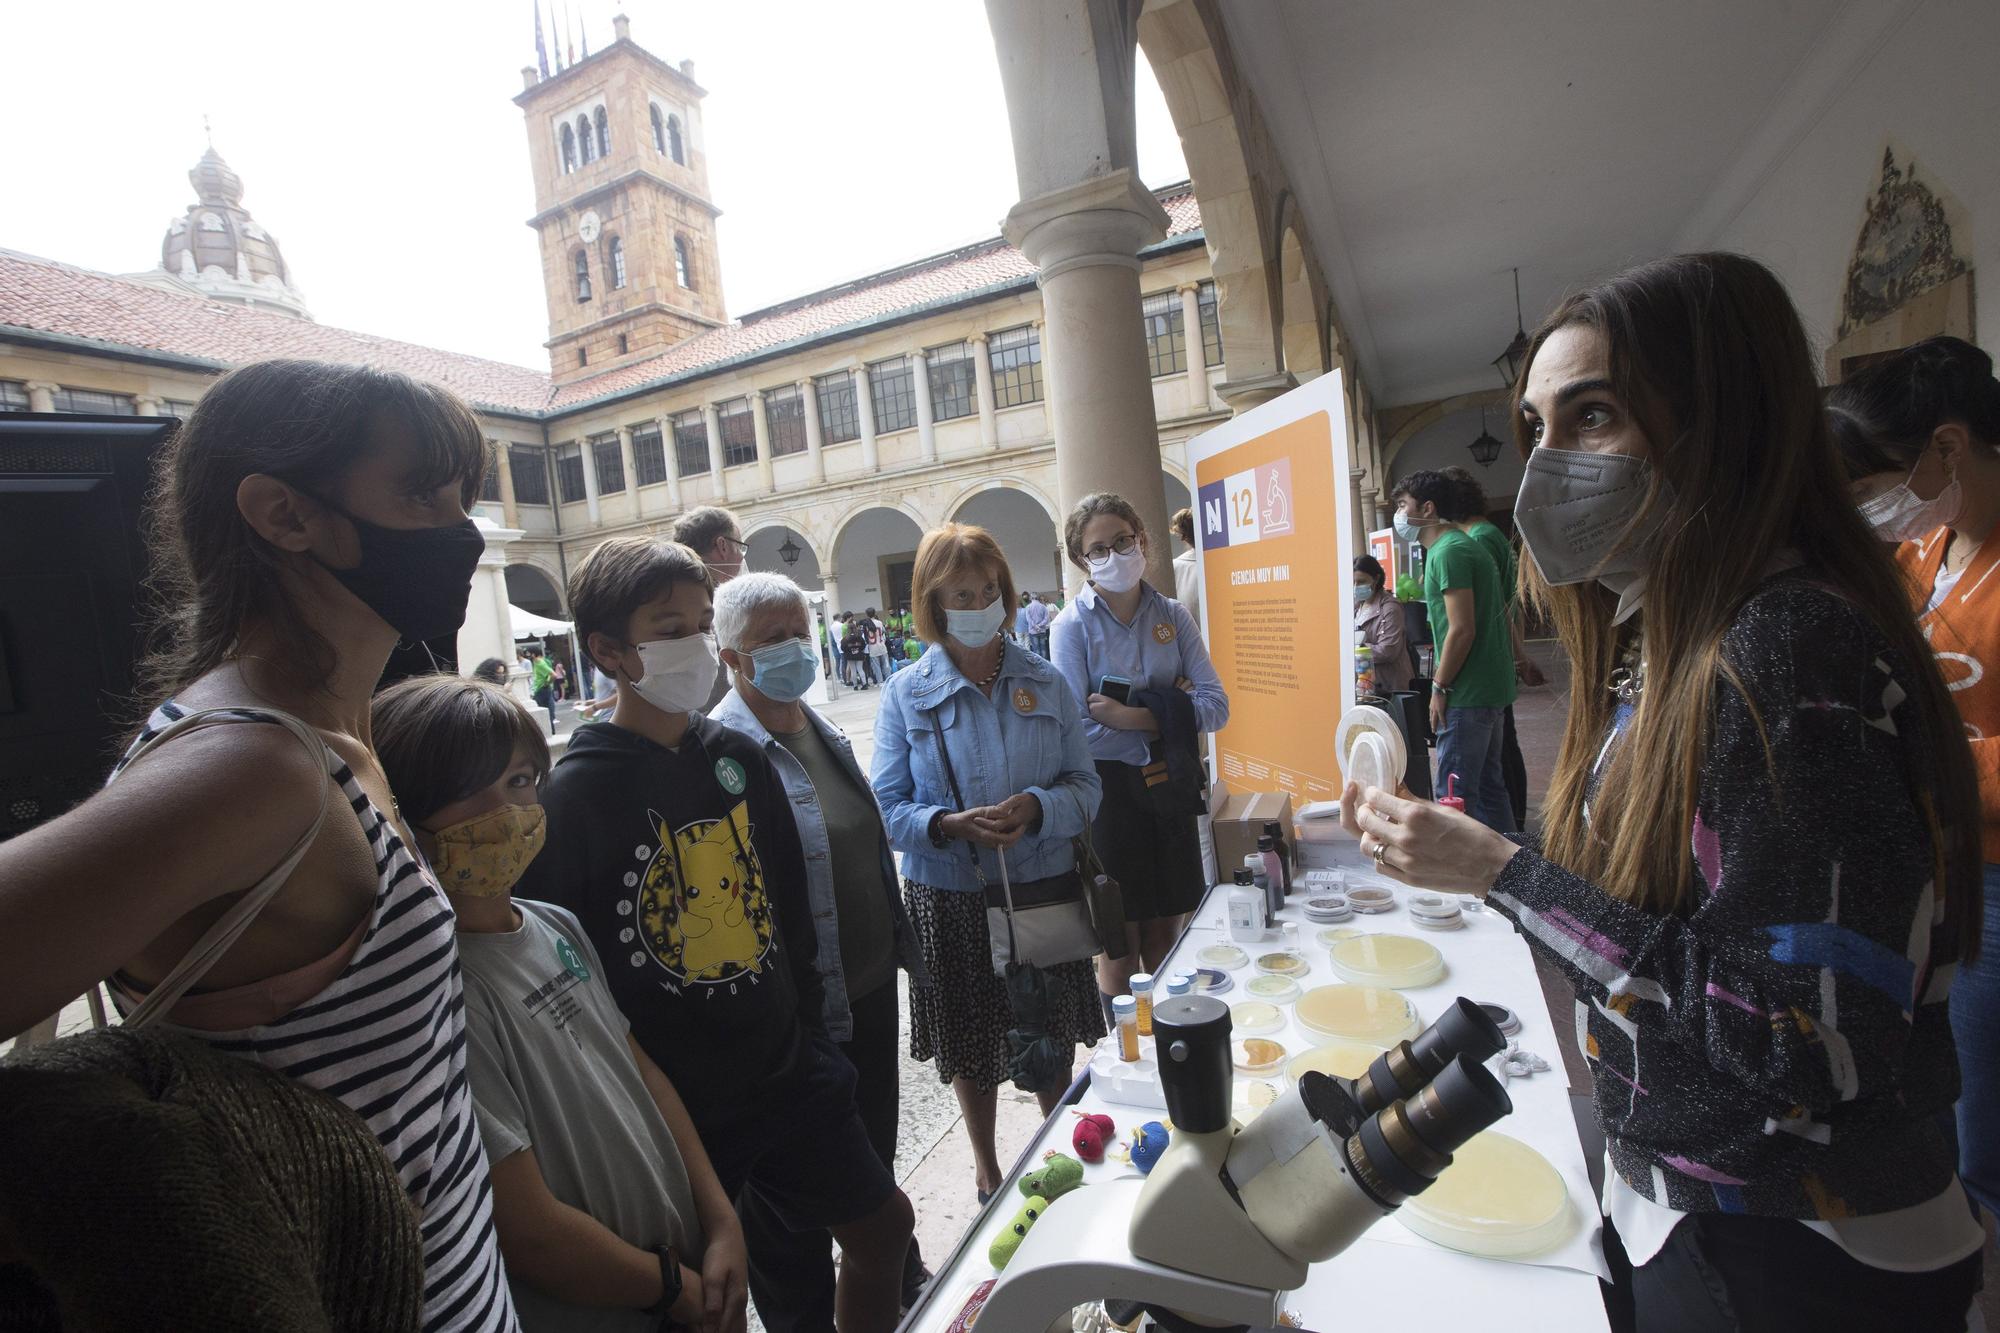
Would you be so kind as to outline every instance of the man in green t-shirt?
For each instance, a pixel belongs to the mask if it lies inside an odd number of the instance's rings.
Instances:
[[[1469,515],[1460,487],[1436,471],[1418,471],[1400,480],[1391,495],[1396,505],[1394,524],[1399,535],[1425,547],[1424,592],[1435,648],[1430,721],[1438,737],[1438,790],[1462,796],[1467,812],[1501,833],[1517,828],[1503,778],[1501,754],[1505,711],[1515,699],[1515,678],[1508,619],[1508,597],[1494,559],[1480,543],[1461,529]]]
[[[1441,474],[1460,488],[1462,506],[1470,515],[1462,529],[1480,543],[1494,559],[1502,577],[1503,590],[1507,597],[1510,641],[1517,677],[1521,685],[1532,687],[1544,685],[1547,678],[1526,650],[1521,602],[1517,590],[1518,560],[1515,545],[1485,514],[1485,497],[1482,485],[1468,470],[1456,466],[1443,469]],[[1513,706],[1505,710],[1502,743],[1503,776],[1517,827],[1527,827],[1527,773],[1516,730]]]
[[[531,646],[524,649],[530,672],[530,693],[535,703],[548,711],[552,735],[555,733],[555,699],[553,687],[553,671],[542,648]]]

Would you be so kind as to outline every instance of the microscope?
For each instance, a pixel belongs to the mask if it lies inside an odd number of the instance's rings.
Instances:
[[[1066,1333],[1072,1308],[1099,1299],[1121,1324],[1142,1309],[1169,1333],[1209,1333],[1275,1326],[1281,1294],[1303,1286],[1308,1268],[1341,1252],[1450,1166],[1452,1152],[1513,1109],[1501,1084],[1480,1063],[1505,1047],[1499,1028],[1477,1005],[1460,997],[1423,1033],[1384,1052],[1355,1080],[1310,1072],[1244,1129],[1232,1122],[1230,1012],[1213,996],[1166,999],[1153,1008],[1155,1039],[1174,1137],[1167,1151],[1144,1180],[1116,1180],[1066,1194],[1030,1231],[978,1315],[980,1333]]]

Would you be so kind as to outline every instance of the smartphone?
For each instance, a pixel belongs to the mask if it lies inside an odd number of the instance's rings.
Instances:
[[[1100,678],[1098,693],[1121,704],[1130,705],[1131,682],[1127,679],[1107,674]]]

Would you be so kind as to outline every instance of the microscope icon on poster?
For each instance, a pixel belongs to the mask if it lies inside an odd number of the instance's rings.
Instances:
[[[1290,467],[1290,459],[1282,459],[1263,470],[1264,490],[1260,507],[1260,532],[1265,536],[1287,535],[1293,531]]]
[[[1170,1146],[1144,1180],[1114,1180],[1064,1195],[1028,1232],[977,1316],[979,1333],[1047,1333],[1070,1328],[1073,1308],[1101,1299],[1113,1321],[1126,1326],[1142,1311],[1166,1333],[1215,1333],[1276,1327],[1283,1294],[1303,1286],[1309,1266],[1339,1254],[1409,1198],[1426,1190],[1468,1140],[1513,1110],[1505,1090],[1481,1063],[1505,1047],[1493,1017],[1466,999],[1455,1000],[1429,1029],[1379,1055],[1360,1078],[1347,1079],[1310,1071],[1250,1124],[1239,1129],[1231,1115],[1230,1011],[1212,996],[1180,996],[1156,1004],[1153,1017],[1162,1083],[1174,1129]]]

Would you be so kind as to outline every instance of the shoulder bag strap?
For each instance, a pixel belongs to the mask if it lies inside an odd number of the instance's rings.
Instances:
[[[931,729],[938,748],[953,798],[962,813],[966,807],[966,802],[958,783],[945,741],[933,710],[930,716]],[[1015,936],[1011,887],[1004,865],[1004,853],[995,853],[1000,858],[1003,893],[1006,903],[1005,913],[1009,938],[1009,958],[1017,956],[1018,948]],[[967,850],[972,862],[976,880],[980,886],[983,899],[987,884],[975,845],[967,841]]]
[[[260,708],[250,712],[240,709],[206,709],[185,714],[144,742],[128,758],[123,770],[170,738],[202,726],[230,722],[272,721],[286,727],[309,751],[323,771],[319,806],[310,827],[299,837],[281,861],[206,931],[189,952],[124,1020],[124,1026],[138,1030],[160,1019],[233,945],[294,872],[321,831],[328,811],[332,769],[327,765],[328,747],[311,725],[288,713]]]

